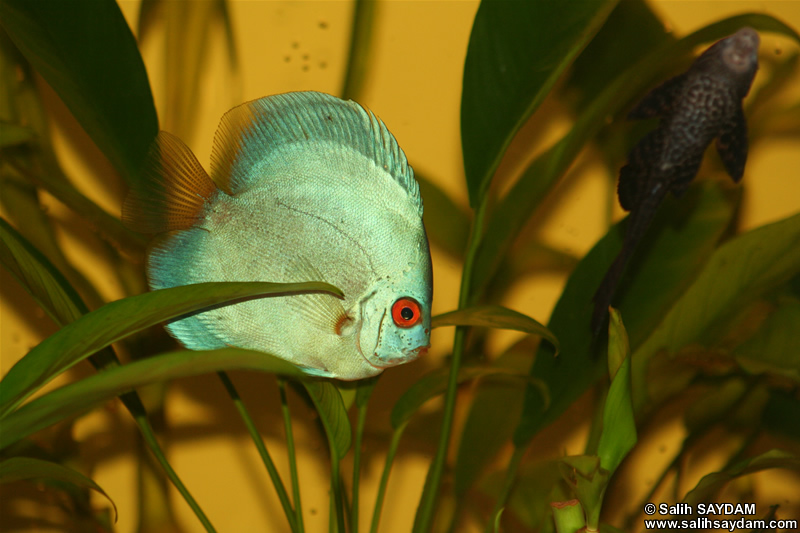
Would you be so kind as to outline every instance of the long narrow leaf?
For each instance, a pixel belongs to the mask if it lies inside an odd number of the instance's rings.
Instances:
[[[2,421],[3,430],[0,434],[0,450],[37,431],[67,418],[75,416],[117,396],[145,385],[167,381],[178,378],[234,369],[248,369],[299,377],[303,376],[302,371],[292,364],[265,353],[237,348],[225,348],[211,351],[193,351],[187,350],[163,354],[108,370],[57,389],[33,400],[6,416]]]
[[[288,284],[261,282],[224,282],[197,284],[155,291],[112,302],[101,308],[83,316],[44,340],[17,363],[0,382],[0,416],[4,416],[51,379],[80,361],[106,346],[160,322],[214,305],[244,298],[273,295],[285,295],[298,292],[323,291],[341,295],[339,290],[325,283],[315,282]]]

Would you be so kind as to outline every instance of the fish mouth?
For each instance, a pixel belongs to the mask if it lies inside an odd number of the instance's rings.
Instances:
[[[427,353],[430,347],[430,344],[424,346],[420,346],[408,352],[403,352],[403,356],[391,359],[390,361],[384,362],[381,360],[376,352],[373,353],[371,358],[362,354],[367,363],[374,368],[382,370],[409,362],[413,361]]]

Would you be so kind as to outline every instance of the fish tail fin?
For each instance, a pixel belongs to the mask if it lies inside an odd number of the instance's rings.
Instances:
[[[206,204],[217,188],[189,148],[178,137],[161,130],[152,144],[145,163],[141,187],[132,189],[126,198],[122,208],[122,222],[131,229],[144,233],[156,234],[168,231],[188,229],[196,224],[204,214]]]

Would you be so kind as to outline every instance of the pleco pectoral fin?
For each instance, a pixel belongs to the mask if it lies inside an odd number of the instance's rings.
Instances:
[[[727,123],[716,142],[716,147],[722,161],[728,173],[735,182],[739,182],[743,175],[748,152],[748,148],[747,127],[745,117],[740,107],[728,123]]]
[[[143,179],[140,187],[131,191],[125,200],[122,210],[122,221],[131,229],[144,233],[162,233],[167,231],[187,229],[196,224],[203,214],[205,204],[217,188],[189,148],[176,136],[163,131],[157,136],[150,148],[143,171]]]
[[[669,113],[672,108],[676,95],[686,78],[686,74],[682,74],[666,81],[649,92],[628,114],[628,118],[634,120],[651,118],[663,116]]]

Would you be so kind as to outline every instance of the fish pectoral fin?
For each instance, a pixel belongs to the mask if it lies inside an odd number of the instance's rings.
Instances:
[[[178,137],[161,130],[150,147],[144,167],[142,185],[131,190],[125,200],[122,209],[122,221],[132,230],[152,234],[191,228],[202,217],[206,203],[217,188],[191,151]]]
[[[320,292],[321,293],[307,293],[290,296],[290,305],[311,324],[325,332],[340,334],[350,319],[340,299],[332,294]],[[316,267],[307,258],[299,257],[291,261],[289,268],[290,276],[293,282],[318,281],[326,281]]]
[[[740,106],[728,122],[724,126],[716,142],[716,149],[727,172],[734,181],[738,183],[743,176],[746,161],[748,153],[748,141],[746,120]]]
[[[681,74],[666,81],[649,92],[628,114],[629,119],[634,120],[645,119],[664,116],[671,111],[675,99],[686,78],[686,74]]]

